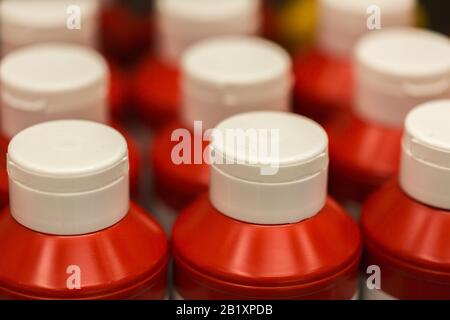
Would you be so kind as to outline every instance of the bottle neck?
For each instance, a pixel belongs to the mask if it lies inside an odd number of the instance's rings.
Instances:
[[[234,219],[250,223],[267,225],[295,223],[311,217],[317,214],[325,205],[327,194],[327,178],[328,172],[326,168],[313,175],[301,178],[294,181],[279,183],[265,183],[246,181],[242,179],[236,178],[223,170],[220,165],[211,165],[210,189],[209,197],[212,204],[216,209],[225,215]]]

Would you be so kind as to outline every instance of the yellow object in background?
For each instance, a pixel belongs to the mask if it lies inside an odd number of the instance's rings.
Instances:
[[[290,0],[280,7],[278,9],[276,15],[277,40],[289,50],[289,51],[294,52],[310,43],[314,37],[314,32],[317,25],[317,16],[316,14],[318,5],[316,0]],[[428,24],[428,17],[426,12],[422,6],[418,3],[416,15],[416,25],[420,27],[426,27]]]
[[[279,9],[276,15],[276,21],[278,33],[278,38],[281,43],[287,47],[290,51],[294,51],[300,47],[310,42],[313,38],[317,20],[316,15],[316,6],[317,8],[316,0],[294,0],[287,3]]]

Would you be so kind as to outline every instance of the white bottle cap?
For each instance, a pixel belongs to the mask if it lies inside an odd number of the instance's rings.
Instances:
[[[0,64],[0,84],[2,89],[0,95],[0,101],[2,113],[2,129],[5,136],[10,138],[22,130],[32,125],[45,121],[75,118],[103,122],[108,120],[107,96],[108,72],[108,67],[102,56],[92,49],[80,46],[59,43],[61,44],[46,44],[31,46],[12,52],[3,59]]]
[[[8,146],[7,165],[9,180],[10,207],[13,217],[21,224],[35,231],[50,234],[67,235],[84,234],[97,231],[111,226],[123,218],[128,211],[129,205],[128,157],[126,141],[121,134],[106,125],[80,120],[59,120],[36,125],[26,129],[15,136]]]
[[[212,138],[212,159],[210,183],[210,201],[215,208],[227,216],[242,221],[259,224],[276,224],[295,223],[313,216],[323,208],[327,197],[328,141],[326,133],[318,124],[307,118],[292,113],[267,111],[246,113],[234,116],[223,121],[215,128]]]
[[[383,29],[394,26],[408,26],[412,25],[414,18],[415,0],[319,0],[318,18],[319,22],[317,33],[317,46],[330,55],[342,56],[346,56],[350,55],[354,46],[361,36],[372,30],[376,30],[376,23],[381,22],[378,26]],[[379,21],[374,18],[379,14]]]
[[[158,35],[159,39],[158,44],[161,57],[166,60],[173,63],[177,63],[182,54],[187,47],[197,41],[214,36],[225,35],[249,35],[257,33],[260,25],[260,0],[157,0],[156,4],[158,27]]]
[[[386,126],[402,128],[404,120],[408,112],[414,107],[429,100],[446,98],[450,97],[450,42],[447,37],[428,31],[411,28],[396,28],[370,34],[359,42],[355,51],[357,62],[356,68],[357,78],[355,96],[355,112],[364,119],[371,122],[376,122]]]
[[[99,6],[99,0],[4,0],[0,2],[0,41],[2,46],[3,55],[18,48],[32,44],[54,41],[68,42],[96,48],[97,42],[97,38]]]
[[[400,175],[400,183],[403,190],[413,198],[428,205],[448,210],[450,210],[450,100],[439,100],[423,104],[412,110],[408,115],[405,122],[405,129],[402,146],[402,155]]]
[[[271,110],[288,111],[293,81],[291,70],[291,61],[287,52],[276,44],[257,37],[245,36],[226,36],[203,41],[193,46],[183,55],[182,64],[183,79],[182,88],[183,93],[181,113],[181,118],[186,126],[192,126],[194,120],[201,120],[205,129],[214,127],[217,123],[232,115],[244,112],[262,110]]]

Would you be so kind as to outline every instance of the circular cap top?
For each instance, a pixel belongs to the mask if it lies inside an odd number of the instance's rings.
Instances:
[[[159,0],[157,3],[157,8],[160,13],[176,16],[188,20],[192,20],[196,22],[209,21],[226,20],[235,16],[240,15],[244,12],[254,11],[259,8],[259,0],[229,0],[225,1],[221,0]]]
[[[356,57],[359,64],[375,72],[393,77],[406,78],[426,78],[447,75],[450,71],[450,42],[446,37],[433,32],[411,28],[394,28],[372,33],[365,37],[357,44],[356,51]]]
[[[189,76],[203,83],[217,86],[234,85],[246,85],[263,84],[284,78],[289,72],[291,63],[288,55],[282,48],[275,44],[257,37],[234,36],[236,37],[222,37],[203,41],[191,47],[184,55],[182,61],[183,70]]]
[[[72,5],[80,6],[83,17],[88,17],[97,13],[98,5],[98,1],[92,0],[19,0],[3,0],[0,4],[0,20],[4,23],[25,27],[34,28],[42,28],[65,27],[68,16],[66,9]]]
[[[356,1],[352,0],[321,0],[321,6],[336,10],[352,13],[367,17],[367,13],[366,11],[369,6],[374,5],[379,6],[383,11],[382,13],[398,12],[414,6],[415,0],[398,0],[394,1],[390,0],[360,0]]]
[[[94,50],[81,46],[59,43],[47,44],[37,45],[20,49],[8,55],[2,60],[0,68],[0,77],[2,84],[15,88],[22,91],[54,93],[79,89],[86,89],[94,85],[102,84],[106,80],[107,72],[107,66],[103,58]]]
[[[315,174],[325,169],[328,164],[328,138],[323,128],[313,121],[305,117],[283,112],[250,112],[231,117],[220,123],[215,129],[212,136],[212,146],[215,156],[215,161],[225,160],[220,169],[237,178],[255,182],[286,182],[298,180]],[[264,173],[264,169],[273,168],[277,170]]]
[[[127,174],[128,170],[127,144],[122,135],[115,130],[105,125],[93,122],[77,120],[63,120],[43,123],[28,128],[22,131],[11,140],[8,149],[8,171],[10,178],[28,187],[42,191],[60,193],[84,192],[104,187]]]
[[[409,142],[410,147],[409,151],[414,156],[432,165],[448,168],[450,169],[450,100],[439,100],[427,103],[419,106],[412,110],[408,115],[405,122],[405,129],[406,139],[412,141],[413,146]]]

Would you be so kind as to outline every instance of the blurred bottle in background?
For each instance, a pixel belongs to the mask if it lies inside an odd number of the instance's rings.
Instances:
[[[198,41],[210,37],[224,35],[254,35],[260,31],[261,19],[261,4],[259,0],[238,0],[218,1],[196,0],[157,0],[155,4],[155,15],[156,25],[155,46],[156,54],[148,57],[138,64],[132,84],[131,92],[136,109],[142,121],[153,127],[159,127],[178,117],[180,99],[179,76],[179,60],[186,48]]]
[[[294,58],[294,71],[296,82],[294,92],[295,101],[294,106],[297,113],[305,115],[318,121],[323,122],[349,110],[353,102],[353,71],[352,54],[354,45],[365,34],[396,26],[409,26],[413,24],[414,18],[415,0],[400,0],[396,1],[384,0],[319,0],[317,11],[318,23],[313,46],[309,49],[296,54]]]
[[[355,98],[351,114],[336,117],[325,126],[330,138],[330,191],[337,199],[350,206],[355,206],[355,214],[359,213],[357,207],[367,196],[397,172],[400,154],[400,146],[404,120],[408,112],[417,105],[433,99],[450,98],[450,42],[448,38],[435,32],[414,28],[392,28],[369,34],[359,41],[355,49]]]
[[[290,57],[286,51],[276,44],[258,37],[224,36],[202,41],[192,46],[184,53],[181,64],[182,78],[182,95],[179,121],[173,121],[158,131],[150,148],[150,165],[154,173],[156,197],[153,210],[169,233],[177,213],[207,189],[209,180],[209,166],[204,156],[205,150],[209,143],[207,132],[219,122],[229,116],[244,112],[260,110],[275,110],[288,111],[290,107],[292,83],[291,64]]]

